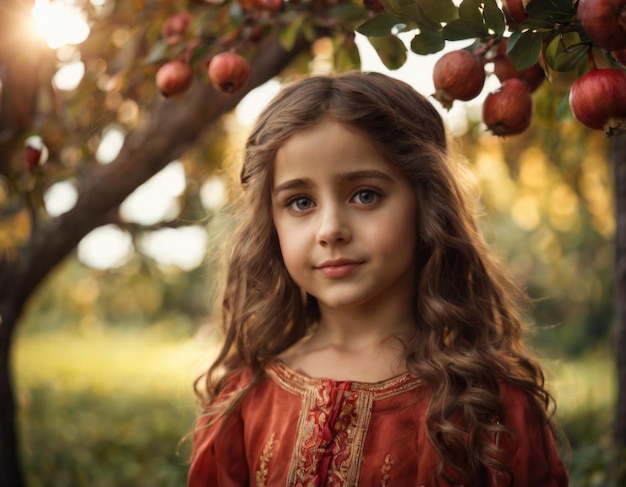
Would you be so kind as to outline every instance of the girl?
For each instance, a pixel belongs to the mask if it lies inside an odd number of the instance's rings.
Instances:
[[[188,487],[213,486],[559,486],[567,485],[567,475],[556,449],[550,417],[552,398],[544,387],[543,370],[522,346],[522,323],[515,306],[516,289],[490,257],[456,176],[448,161],[446,133],[440,116],[429,102],[404,83],[377,73],[352,73],[330,77],[308,77],[285,88],[262,113],[249,138],[241,179],[244,189],[238,230],[228,247],[228,274],[223,300],[224,345],[212,366],[195,387],[204,408],[195,435]]]

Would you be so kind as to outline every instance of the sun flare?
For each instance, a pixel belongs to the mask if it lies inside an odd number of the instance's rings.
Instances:
[[[74,45],[79,44],[85,40],[88,36],[90,31],[85,14],[73,2],[43,0],[36,0],[32,12],[35,28],[39,35],[44,38],[50,48],[55,49],[67,45]]]

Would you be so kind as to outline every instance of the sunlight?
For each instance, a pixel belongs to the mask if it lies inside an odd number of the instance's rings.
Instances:
[[[69,181],[61,181],[53,184],[50,187],[44,194],[44,202],[47,213],[53,217],[58,216],[72,209],[76,204],[78,197],[78,192],[75,184]]]
[[[83,264],[96,269],[107,269],[120,267],[128,262],[133,254],[133,247],[131,235],[117,226],[112,224],[96,228],[82,239],[78,246],[78,258]]]
[[[85,40],[88,36],[90,31],[85,15],[80,8],[72,4],[75,2],[64,1],[36,0],[32,11],[32,15],[35,23],[35,28],[39,35],[44,38],[50,48],[56,49],[69,44],[79,44]]]
[[[52,81],[54,86],[59,90],[66,91],[74,90],[80,83],[85,73],[85,64],[81,61],[75,61],[62,65],[55,74]]]

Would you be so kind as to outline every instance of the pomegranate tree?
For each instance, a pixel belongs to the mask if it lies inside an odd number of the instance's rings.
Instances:
[[[502,82],[501,87],[496,91],[488,94],[483,104],[483,108],[482,112],[483,120],[487,127],[494,135],[501,136],[515,135],[524,132],[530,125],[532,119],[533,107],[533,100],[525,82],[517,78],[511,78]]]
[[[484,85],[486,77],[483,62],[483,55],[477,56],[467,50],[456,50],[443,55],[434,66],[433,75],[433,80],[435,91],[434,97],[446,108],[450,108],[454,100],[468,101],[479,95]]]
[[[613,68],[606,68],[602,69],[593,69],[576,80],[572,85],[569,96],[569,103],[574,115],[579,122],[592,129],[603,130],[609,135],[626,131],[626,72]]]

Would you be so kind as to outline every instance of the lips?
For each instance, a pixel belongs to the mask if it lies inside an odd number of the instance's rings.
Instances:
[[[325,261],[315,268],[322,273],[325,277],[334,278],[344,277],[355,271],[364,262],[350,259],[336,259]]]

